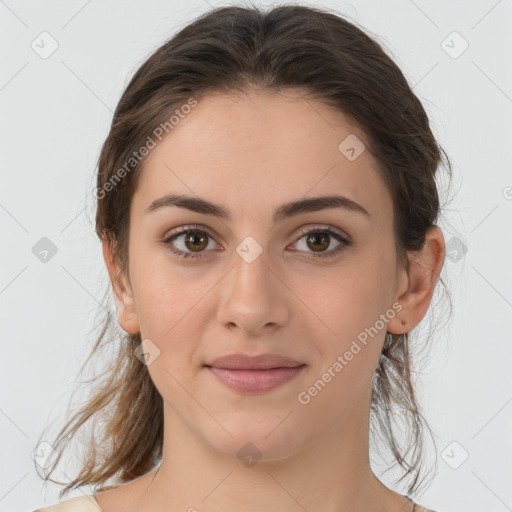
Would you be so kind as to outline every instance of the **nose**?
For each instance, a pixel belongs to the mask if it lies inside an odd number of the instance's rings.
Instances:
[[[238,328],[242,334],[259,335],[283,326],[289,321],[289,306],[293,296],[270,262],[264,250],[253,260],[241,256],[237,253],[233,259],[233,266],[223,280],[220,304],[218,310],[218,320],[229,329],[233,330]]]

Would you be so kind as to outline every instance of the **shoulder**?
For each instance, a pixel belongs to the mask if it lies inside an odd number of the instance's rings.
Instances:
[[[32,512],[102,512],[98,504],[93,495],[86,495],[68,499],[54,505],[47,507],[38,509]]]

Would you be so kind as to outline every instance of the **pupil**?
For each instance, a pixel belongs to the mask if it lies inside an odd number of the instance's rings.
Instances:
[[[189,247],[188,242],[193,242],[191,243],[196,244],[198,243],[196,239],[202,240],[203,242],[203,246],[204,246],[205,236],[201,235],[194,234],[190,233],[188,238],[187,241],[187,246],[189,249],[193,249],[193,247]],[[200,247],[201,249],[205,247],[201,247]]]
[[[314,242],[312,243],[318,247],[317,238],[319,237],[323,237],[325,243],[327,237],[322,233],[318,234],[310,235],[309,240]],[[329,245],[328,242],[327,243],[321,244],[321,249],[324,249]]]

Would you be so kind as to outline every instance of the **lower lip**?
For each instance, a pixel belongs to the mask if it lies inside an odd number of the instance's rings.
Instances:
[[[219,380],[229,387],[237,391],[246,392],[264,392],[269,391],[292,379],[300,373],[305,367],[305,365],[289,368],[282,367],[265,370],[237,370],[212,367],[207,367]]]

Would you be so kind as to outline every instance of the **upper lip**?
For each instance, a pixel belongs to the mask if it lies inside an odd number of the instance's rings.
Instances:
[[[211,366],[226,369],[242,369],[255,370],[276,368],[285,367],[297,367],[305,364],[292,358],[273,353],[269,353],[257,355],[248,355],[240,353],[236,353],[219,357],[206,364],[205,366]]]

